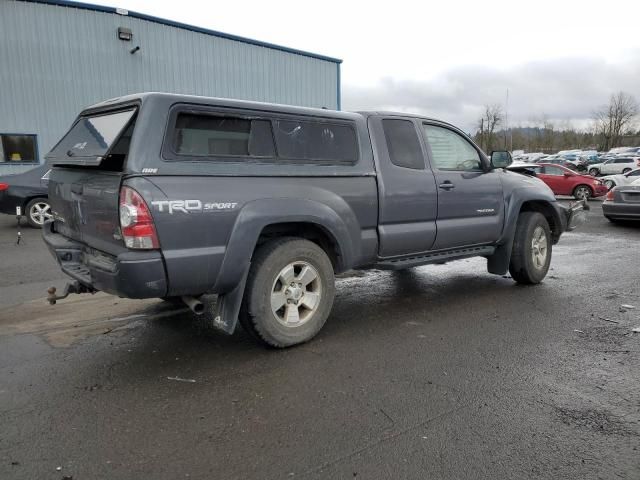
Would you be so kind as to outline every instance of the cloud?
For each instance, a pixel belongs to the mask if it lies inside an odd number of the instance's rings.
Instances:
[[[417,113],[451,122],[470,132],[475,130],[475,125],[484,105],[498,103],[504,107],[506,100],[506,92],[509,88],[509,113],[511,125],[528,124],[535,119],[545,117],[560,122],[568,120],[579,126],[587,125],[594,110],[607,102],[612,93],[622,90],[635,96],[640,102],[640,49],[634,51],[623,61],[611,63],[601,58],[577,57],[530,62],[506,69],[485,65],[471,65],[450,69],[432,79],[423,81],[383,78],[375,86],[367,87],[345,84],[343,88],[343,109],[348,110],[392,110]]]

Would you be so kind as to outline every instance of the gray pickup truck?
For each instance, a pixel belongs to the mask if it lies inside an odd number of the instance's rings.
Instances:
[[[73,293],[104,291],[121,297],[179,299],[197,313],[207,313],[216,327],[232,334],[238,321],[257,340],[277,348],[305,342],[316,335],[330,314],[335,295],[334,274],[354,269],[401,269],[477,256],[486,257],[488,272],[501,275],[509,271],[517,283],[538,284],[548,272],[553,246],[563,233],[584,220],[583,205],[566,208],[557,203],[552,191],[538,179],[505,170],[511,160],[509,152],[494,152],[490,159],[459,129],[442,121],[399,113],[373,112],[353,113],[212,98],[146,92],[105,101],[84,110],[47,157],[52,169],[48,191],[54,219],[45,225],[43,238],[64,272],[74,279],[60,295],[50,289],[50,303]],[[202,295],[217,294],[215,306],[205,307]]]

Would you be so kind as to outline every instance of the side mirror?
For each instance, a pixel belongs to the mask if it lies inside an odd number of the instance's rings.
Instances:
[[[566,177],[570,177],[574,175],[573,174],[569,172],[564,172],[564,176]]]
[[[491,154],[491,160],[490,158],[492,168],[505,168],[512,164],[512,158],[510,152],[506,151],[493,151]]]

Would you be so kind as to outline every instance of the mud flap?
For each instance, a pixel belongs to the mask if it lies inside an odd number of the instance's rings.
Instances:
[[[497,275],[505,275],[508,271],[513,243],[512,238],[511,241],[505,244],[497,246],[494,254],[487,257],[487,268],[489,273]]]
[[[240,281],[233,290],[223,295],[219,295],[213,312],[213,326],[218,329],[230,335],[234,333],[238,320],[239,313],[244,293],[246,283],[249,271],[248,266]]]

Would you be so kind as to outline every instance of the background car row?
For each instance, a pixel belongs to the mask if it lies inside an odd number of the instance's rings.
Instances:
[[[555,195],[568,195],[580,200],[587,200],[591,198],[603,196],[607,193],[608,189],[602,181],[591,176],[579,173],[561,165],[549,163],[532,163],[528,164],[514,164],[509,167],[509,170],[528,175],[537,177],[549,186]]]
[[[19,174],[0,177],[0,213],[11,215],[17,215],[19,208],[21,215],[26,217],[28,224],[35,228],[41,228],[45,221],[51,217],[51,208],[48,201],[48,188],[49,166],[43,165]]]

